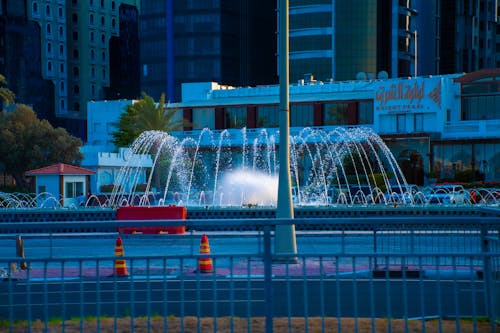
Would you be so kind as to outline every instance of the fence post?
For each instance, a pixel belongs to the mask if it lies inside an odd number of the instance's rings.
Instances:
[[[374,225],[373,230],[373,245],[374,263],[374,267],[370,267],[370,268],[372,271],[372,272],[378,269],[377,254],[377,229]]]
[[[487,308],[487,315],[493,328],[495,324],[495,305],[493,285],[492,277],[491,262],[491,256],[489,242],[488,230],[488,226],[483,224],[481,227],[481,251],[483,255],[483,276],[485,287],[485,293]]]
[[[264,226],[263,231],[264,231],[263,235],[264,239],[263,241],[264,251],[263,255],[264,267],[264,278],[265,300],[265,331],[268,333],[273,333],[273,315],[272,292],[272,261],[271,238],[271,226]]]

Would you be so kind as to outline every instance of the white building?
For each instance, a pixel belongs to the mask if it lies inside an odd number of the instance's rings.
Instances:
[[[472,73],[426,77],[362,80],[339,82],[302,81],[290,86],[290,118],[292,134],[305,127],[333,128],[337,126],[369,126],[382,137],[398,161],[409,183],[423,184],[425,172],[433,171],[440,178],[449,179],[458,178],[463,173],[469,172],[474,180],[500,180],[500,69],[491,69]],[[272,132],[278,130],[279,98],[279,86],[267,86],[236,88],[209,82],[183,84],[182,101],[169,106],[179,110],[179,114],[192,124],[181,132],[170,133],[180,138],[189,136],[197,137],[203,128],[222,131],[228,129],[236,137],[245,126],[247,136],[258,135],[260,127]],[[124,101],[95,103],[94,108],[99,117],[89,117],[89,142],[110,142],[109,132],[95,131],[90,129],[109,126],[105,120],[118,119]],[[108,103],[117,103],[115,108]],[[114,117],[106,112],[115,112]],[[240,144],[237,139],[231,142]]]
[[[151,156],[132,154],[131,150],[127,148],[116,148],[112,142],[112,134],[115,130],[120,116],[133,101],[127,100],[121,100],[117,101],[88,102],[88,124],[87,131],[88,141],[81,149],[84,156],[82,166],[95,171],[95,174],[90,176],[90,189],[92,193],[98,193],[109,192],[111,185],[116,184],[121,169],[127,167],[135,170],[129,174],[129,179],[119,183],[124,183],[124,191],[129,191],[134,183],[139,184],[146,183],[146,170],[152,166],[152,161]]]

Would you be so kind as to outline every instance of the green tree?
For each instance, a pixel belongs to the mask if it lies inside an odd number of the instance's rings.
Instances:
[[[2,105],[1,101],[3,101],[6,105],[14,103],[15,99],[15,95],[12,91],[7,88],[7,81],[5,77],[1,74],[0,75],[0,106]]]
[[[82,144],[81,140],[68,134],[66,130],[62,128],[53,128],[47,120],[39,120],[34,112],[29,106],[18,104],[12,112],[2,111],[0,116],[0,162],[4,165],[6,173],[11,174],[20,188],[27,189],[29,185],[24,175],[26,171],[50,165],[56,163],[64,163],[79,164],[83,157],[80,150]]]
[[[144,93],[141,99],[135,103],[127,106],[126,110],[120,117],[117,127],[117,131],[112,133],[114,144],[119,147],[129,147],[133,142],[142,132],[152,130],[158,130],[167,132],[172,131],[182,130],[184,121],[173,119],[178,109],[167,108],[165,101],[165,94],[161,95],[160,100],[156,104],[153,98]]]

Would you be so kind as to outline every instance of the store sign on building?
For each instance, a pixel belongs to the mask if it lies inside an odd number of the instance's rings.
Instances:
[[[395,81],[393,80],[385,82],[381,82],[375,90],[374,107],[376,111],[383,112],[427,112],[436,111],[441,108],[441,82],[439,78],[417,78],[415,79]]]

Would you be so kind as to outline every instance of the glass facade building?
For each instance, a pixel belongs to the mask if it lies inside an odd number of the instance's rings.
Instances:
[[[239,0],[235,1],[223,0],[195,1],[168,0],[163,1],[149,1],[143,0],[141,8],[141,89],[156,99],[164,92],[168,100],[173,101],[179,100],[181,95],[181,83],[190,82],[207,82],[211,81],[240,86],[268,84],[277,83],[276,47],[276,22],[275,3],[267,0]]]
[[[323,0],[318,1],[308,0],[290,0],[290,78],[292,82],[303,79],[304,75],[309,73],[321,81],[336,80],[353,80],[360,76],[374,78],[382,71],[393,77],[406,76],[412,75],[414,69],[412,65],[415,59],[414,34],[411,29],[411,21],[416,12],[412,9],[410,1],[397,1],[363,0],[345,1]]]

